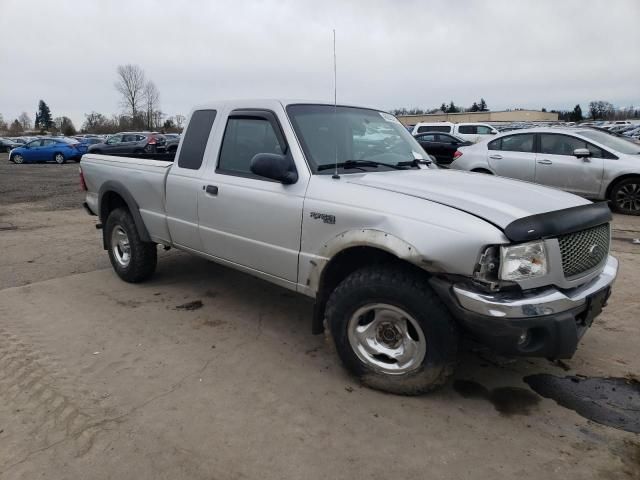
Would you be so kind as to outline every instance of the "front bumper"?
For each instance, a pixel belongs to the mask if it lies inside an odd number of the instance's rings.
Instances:
[[[453,315],[471,335],[500,353],[514,355],[562,358],[569,358],[574,354],[580,339],[605,305],[617,274],[618,261],[610,255],[601,274],[585,284],[569,290],[561,290],[553,287],[524,291],[486,293],[466,284],[454,284],[438,279],[432,280],[432,284]]]

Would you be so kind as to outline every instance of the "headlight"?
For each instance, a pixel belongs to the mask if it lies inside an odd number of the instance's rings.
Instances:
[[[547,266],[548,264],[545,246],[543,241],[537,241],[518,245],[505,247],[501,247],[501,252],[500,279],[515,281],[538,277],[546,275],[548,270]]]

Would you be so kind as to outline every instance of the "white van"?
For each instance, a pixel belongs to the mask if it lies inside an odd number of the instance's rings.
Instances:
[[[419,133],[430,132],[440,132],[452,134],[465,140],[475,143],[499,132],[490,125],[482,123],[465,123],[439,122],[430,123],[420,122],[413,127],[412,134],[415,135]]]

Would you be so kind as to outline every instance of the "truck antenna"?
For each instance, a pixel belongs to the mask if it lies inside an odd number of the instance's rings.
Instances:
[[[333,28],[333,56],[334,78],[334,123],[333,127],[334,133],[335,155],[335,164],[334,173],[332,176],[333,179],[340,179],[340,176],[338,174],[338,157],[337,128],[337,123],[336,125],[337,117],[337,73],[336,50],[336,32]]]

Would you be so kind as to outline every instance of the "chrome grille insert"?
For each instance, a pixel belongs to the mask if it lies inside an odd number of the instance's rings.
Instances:
[[[604,261],[608,255],[610,243],[610,228],[609,224],[603,224],[595,227],[558,237],[562,259],[562,265],[565,277],[570,278],[589,271],[596,267]]]

